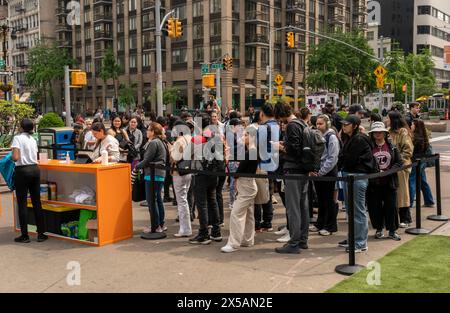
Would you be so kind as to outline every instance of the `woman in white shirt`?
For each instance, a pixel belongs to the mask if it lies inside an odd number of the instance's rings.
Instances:
[[[85,145],[84,149],[91,150],[93,150],[95,146],[96,142],[96,138],[94,136],[92,132],[92,127],[93,121],[89,119],[85,121],[86,126],[86,130],[84,139]]]
[[[92,132],[94,136],[97,140],[93,153],[93,163],[101,163],[101,152],[105,150],[108,152],[108,162],[119,162],[120,156],[119,146],[119,142],[112,136],[107,134],[106,128],[103,123],[97,122],[92,125]]]
[[[45,230],[44,221],[40,196],[40,172],[37,161],[38,149],[35,139],[31,136],[33,133],[34,125],[32,121],[28,119],[24,119],[21,123],[20,128],[21,133],[14,137],[12,144],[12,158],[15,162],[14,181],[18,206],[18,212],[21,231],[21,236],[15,238],[15,242],[22,243],[30,243],[28,232],[28,210],[27,197],[29,191],[31,200],[36,222],[38,236],[36,241],[43,242],[49,238],[44,234]]]

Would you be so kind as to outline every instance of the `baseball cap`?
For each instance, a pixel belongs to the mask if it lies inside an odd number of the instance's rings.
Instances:
[[[351,114],[346,117],[346,118],[341,121],[342,124],[346,125],[350,124],[354,125],[358,125],[358,127],[361,123],[361,122],[360,118],[353,114]]]
[[[349,107],[349,114],[355,114],[359,112],[361,113],[365,113],[366,112],[362,106],[363,105],[358,104],[354,104]]]

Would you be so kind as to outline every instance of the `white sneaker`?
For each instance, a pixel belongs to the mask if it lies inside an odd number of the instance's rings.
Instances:
[[[147,233],[145,234],[151,233],[151,227],[146,227],[143,229],[143,233]]]
[[[273,197],[272,204],[278,204],[278,202],[275,197],[274,199]]]
[[[160,233],[164,232],[163,227],[162,229],[160,225],[155,231],[156,233]]]
[[[288,229],[285,227],[284,228],[278,231],[274,232],[275,235],[279,235],[280,236],[285,235],[289,233]]]
[[[409,224],[407,223],[400,223],[399,227],[402,228],[408,228],[409,226]]]
[[[286,234],[280,238],[277,239],[277,241],[281,243],[285,243],[289,242],[291,238],[289,233]]]
[[[228,245],[223,246],[221,249],[222,252],[225,253],[231,253],[239,250],[237,249],[236,249],[231,246],[227,244]]]
[[[324,236],[328,236],[332,235],[332,233],[324,229],[323,229],[319,231],[319,235]]]
[[[316,226],[312,225],[309,227],[309,231],[312,232],[319,232],[319,230]]]

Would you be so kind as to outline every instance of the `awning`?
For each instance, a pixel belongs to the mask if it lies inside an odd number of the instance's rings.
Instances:
[[[287,85],[285,87],[286,90],[293,90],[295,89],[291,86]]]
[[[19,99],[19,101],[17,102],[23,103],[30,102],[30,99],[31,93],[27,92],[24,92]]]
[[[299,85],[297,89],[301,91],[302,91],[306,90],[301,86]]]
[[[268,86],[267,86],[263,84],[261,84],[261,89],[269,89]]]
[[[245,84],[245,89],[256,89],[256,87],[254,85],[250,84]]]

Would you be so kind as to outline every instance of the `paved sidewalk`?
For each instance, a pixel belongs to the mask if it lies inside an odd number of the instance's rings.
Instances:
[[[310,235],[310,250],[304,251],[299,255],[279,255],[274,252],[274,248],[281,245],[275,241],[278,237],[271,233],[257,234],[255,246],[230,254],[222,254],[219,249],[226,243],[213,243],[208,246],[195,246],[188,244],[186,239],[174,239],[173,234],[179,229],[174,219],[176,215],[174,206],[167,206],[168,239],[155,242],[144,241],[139,238],[140,230],[149,222],[148,209],[135,205],[134,210],[135,238],[102,248],[95,248],[68,242],[52,239],[44,243],[37,243],[34,238],[30,244],[20,245],[13,242],[15,234],[12,230],[11,194],[0,194],[2,209],[0,222],[0,292],[196,292],[323,292],[346,278],[334,272],[334,266],[348,262],[348,256],[342,249],[337,247],[337,243],[346,237],[346,226],[345,217],[341,212],[339,218],[339,232],[331,237],[321,237],[316,234]],[[403,239],[400,243],[388,239],[379,241],[373,239],[373,230],[370,230],[369,249],[367,253],[357,255],[357,263],[364,265],[373,260],[377,260],[393,249],[414,237],[399,231]],[[69,286],[66,282],[66,277],[70,271],[65,268],[70,261],[78,261],[81,265],[81,286]],[[434,230],[443,223],[425,220],[426,215],[435,214],[435,209],[423,209],[423,227]],[[444,206],[444,213],[450,214],[450,184],[443,184]],[[277,204],[274,219],[274,228],[284,223],[284,208]],[[442,182],[450,178],[450,172],[444,171]],[[223,232],[225,238],[228,234],[228,219]],[[433,175],[429,174],[429,181],[433,183]],[[197,219],[194,223],[194,231],[198,226]],[[449,224],[442,229],[450,230]],[[231,213],[226,209],[226,217]]]

